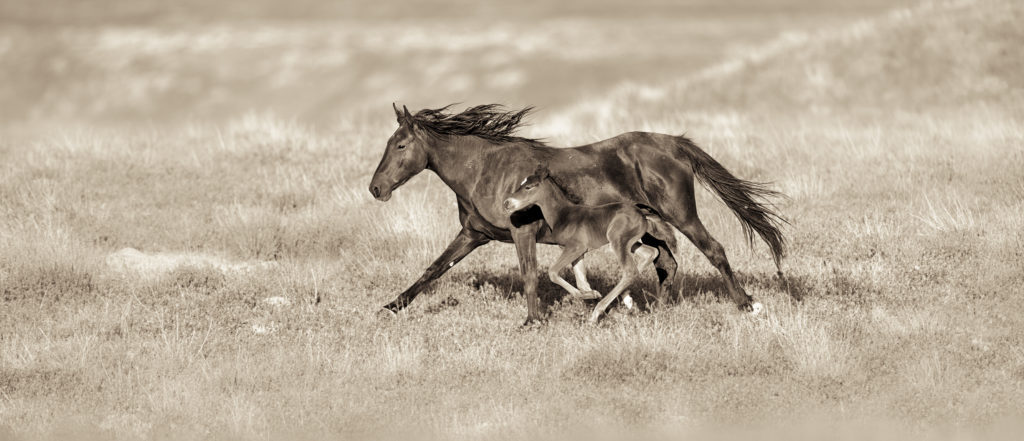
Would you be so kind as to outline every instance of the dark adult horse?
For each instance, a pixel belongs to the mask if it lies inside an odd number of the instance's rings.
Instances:
[[[689,238],[721,273],[731,298],[742,310],[751,310],[753,300],[736,280],[722,246],[707,231],[697,215],[694,191],[694,176],[719,196],[739,219],[750,242],[755,233],[768,244],[777,267],[784,252],[784,239],[779,228],[784,221],[764,200],[777,194],[762,184],[738,179],[686,137],[634,131],[588,145],[570,148],[553,148],[539,141],[514,135],[531,108],[506,113],[500,105],[484,105],[449,114],[448,107],[422,110],[413,115],[405,108],[395,110],[399,126],[387,143],[386,149],[368,188],[376,199],[387,202],[395,189],[426,168],[435,172],[456,194],[462,230],[417,281],[383,308],[396,312],[407,306],[425,287],[478,247],[492,240],[516,243],[528,309],[527,323],[543,318],[537,291],[536,242],[550,243],[550,232],[536,208],[509,215],[501,205],[523,179],[544,164],[552,177],[576,203],[596,205],[614,202],[634,202],[653,207],[663,218]],[[644,238],[660,251],[655,263],[659,280],[658,298],[664,300],[678,267],[666,243]]]

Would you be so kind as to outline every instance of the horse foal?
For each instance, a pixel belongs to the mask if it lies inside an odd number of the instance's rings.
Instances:
[[[548,268],[549,279],[575,296],[586,297],[588,293],[582,293],[558,274],[561,269],[571,264],[576,267],[586,253],[610,243],[620,264],[621,278],[611,291],[601,299],[589,318],[590,323],[596,323],[603,312],[638,276],[640,272],[650,265],[659,254],[656,248],[643,244],[642,239],[647,235],[667,243],[671,249],[676,249],[674,234],[671,227],[651,208],[641,205],[625,203],[613,203],[595,206],[579,205],[569,200],[561,188],[550,178],[546,169],[542,169],[522,181],[518,187],[504,202],[505,210],[510,213],[535,205],[539,207],[546,222],[552,230],[553,241],[563,248],[562,255]],[[627,298],[623,300],[630,308],[632,299]]]

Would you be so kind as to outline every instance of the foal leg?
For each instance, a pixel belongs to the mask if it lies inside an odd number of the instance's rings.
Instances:
[[[753,300],[736,280],[726,256],[724,249],[719,242],[712,237],[695,214],[682,225],[681,232],[692,241],[695,245],[719,271],[724,278],[730,296],[740,309],[749,312],[753,315],[757,315],[763,308],[762,304]]]
[[[575,278],[577,288],[579,289],[581,298],[586,300],[597,299],[601,297],[600,293],[592,289],[586,277],[584,262],[584,256],[581,256],[573,262],[573,271]]]
[[[639,274],[636,264],[631,260],[631,246],[640,241],[643,234],[642,223],[630,223],[628,218],[622,217],[615,217],[610,224],[608,231],[608,239],[619,260],[621,272],[620,280],[608,294],[600,300],[592,312],[588,322],[595,324],[608,307],[636,278]]]
[[[583,295],[579,290],[559,275],[559,271],[563,268],[567,266],[572,262],[580,260],[587,250],[584,246],[574,245],[572,246],[564,247],[562,253],[555,262],[549,267],[548,272],[549,279],[556,284],[567,290],[572,297],[582,297]]]
[[[592,324],[596,324],[600,317],[607,309],[610,304],[635,280],[638,275],[636,267],[630,260],[627,254],[625,257],[620,259],[621,272],[621,276],[619,281],[610,292],[601,299],[592,312],[589,321]],[[623,250],[627,253],[629,251]]]
[[[641,243],[634,244],[634,249],[632,253],[634,262],[635,262],[638,274],[643,273],[647,268],[651,266],[656,257],[660,254],[658,249]],[[630,294],[627,292],[623,295],[622,302],[623,306],[628,310],[632,310],[635,304]]]
[[[642,272],[648,268],[653,262],[659,253],[658,249],[646,245],[640,244],[633,252],[633,257],[637,267],[638,272]]]

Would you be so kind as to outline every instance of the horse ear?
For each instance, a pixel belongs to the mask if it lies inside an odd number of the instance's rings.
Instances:
[[[403,117],[404,117],[403,113],[399,110],[394,102],[393,103],[393,109],[394,109],[397,121],[401,124],[403,121]]]
[[[404,118],[405,118],[407,122],[412,123],[414,120],[412,115],[409,111],[405,105],[403,105]]]

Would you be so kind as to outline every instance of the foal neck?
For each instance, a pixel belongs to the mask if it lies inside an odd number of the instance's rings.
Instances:
[[[545,193],[545,198],[535,203],[540,208],[545,220],[551,228],[557,228],[568,211],[578,208],[578,205],[569,200],[563,191],[550,181],[546,181],[542,185],[548,186]]]

